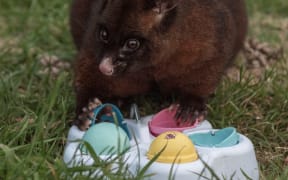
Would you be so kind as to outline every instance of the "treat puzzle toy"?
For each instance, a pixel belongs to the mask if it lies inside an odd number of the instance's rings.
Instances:
[[[68,134],[67,143],[64,152],[64,162],[70,167],[82,165],[92,165],[94,161],[85,148],[78,140],[83,140],[90,144],[93,149],[103,160],[112,155],[123,152],[125,161],[128,165],[130,171],[135,174],[148,163],[152,160],[154,161],[145,172],[154,176],[148,176],[147,179],[155,180],[164,179],[169,179],[169,174],[173,176],[176,180],[205,179],[212,177],[211,169],[220,179],[246,179],[247,176],[252,179],[259,179],[259,173],[253,145],[247,137],[237,132],[235,128],[229,127],[222,129],[213,129],[210,123],[206,120],[192,124],[177,124],[173,117],[175,112],[168,109],[163,110],[157,114],[140,118],[135,104],[131,110],[131,115],[135,115],[135,119],[124,119],[121,113],[117,107],[111,104],[102,104],[93,110],[93,116],[90,128],[86,131],[81,131],[75,126],[71,127]],[[99,116],[100,111],[107,106],[112,107],[112,114]],[[100,123],[95,124],[97,117],[100,121]]]

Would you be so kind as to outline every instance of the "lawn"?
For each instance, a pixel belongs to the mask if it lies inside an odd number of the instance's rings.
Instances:
[[[70,0],[51,0],[47,1],[33,0],[0,0],[0,179],[67,179],[72,170],[67,169],[62,160],[62,155],[70,123],[74,116],[75,96],[72,85],[73,77],[73,70],[72,66],[75,50],[69,33],[68,22],[68,12]],[[249,38],[258,41],[258,45],[265,44],[271,51],[276,52],[275,56],[264,55],[264,60],[256,61],[254,55],[249,62],[242,53],[228,76],[224,77],[214,97],[209,103],[209,113],[208,118],[215,128],[221,128],[233,125],[237,130],[251,139],[254,144],[260,168],[260,179],[286,179],[288,175],[288,0],[247,0],[249,16]],[[137,98],[142,115],[158,112],[157,98],[149,97]],[[255,47],[252,52],[259,52]],[[101,169],[102,165],[95,166]],[[122,176],[116,176],[116,180]],[[46,60],[50,58],[53,62]]]

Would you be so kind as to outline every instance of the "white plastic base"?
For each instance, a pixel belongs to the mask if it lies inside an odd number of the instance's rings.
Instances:
[[[153,173],[154,175],[147,178],[152,180],[167,179],[171,176],[176,180],[207,179],[211,179],[212,176],[210,167],[216,175],[221,179],[243,179],[247,176],[253,179],[259,179],[259,174],[257,161],[256,159],[253,145],[249,139],[243,135],[240,134],[239,144],[230,147],[220,148],[210,148],[195,146],[200,159],[190,163],[174,164],[154,162],[145,173],[149,174]],[[149,134],[148,122],[151,120],[152,116],[143,117],[139,122],[129,119],[124,120],[127,122],[128,128],[132,135],[131,147],[130,151],[125,154],[130,171],[136,175],[138,171],[146,165],[150,160],[145,156],[151,143],[155,137]],[[64,162],[70,167],[77,166],[82,164],[89,165],[93,164],[93,159],[88,155],[81,155],[80,150],[78,150],[79,142],[74,140],[81,139],[85,132],[79,130],[76,126],[72,126],[68,134],[68,138],[64,153]],[[211,131],[212,127],[210,123],[205,120],[193,129],[185,130],[183,133],[189,135],[194,133]],[[100,157],[104,159],[106,157]]]
[[[218,177],[225,179],[247,179],[246,175],[252,179],[259,179],[259,174],[258,165],[255,154],[254,147],[252,143],[245,135],[239,134],[239,140],[238,144],[228,147],[214,147],[212,148],[195,146],[197,150],[199,155],[207,155],[208,157],[207,161],[204,160],[207,165],[211,168]],[[196,132],[188,132],[184,133],[188,135],[195,133],[206,132],[210,130],[203,130]],[[206,170],[205,175],[211,176],[210,172]]]
[[[163,163],[155,162],[150,166],[146,172],[146,174],[156,174],[147,179],[154,180],[165,179],[169,179],[171,169],[172,167],[172,176],[174,176],[176,180],[206,179],[213,179],[212,173],[214,173],[221,179],[247,179],[246,176],[254,180],[259,179],[259,173],[258,166],[254,150],[253,145],[250,140],[246,137],[240,134],[240,139],[238,144],[234,146],[230,147],[220,148],[206,148],[195,146],[197,150],[200,159],[190,163],[174,164]],[[130,155],[131,157],[129,163],[131,164],[129,169],[137,175],[137,166],[140,165],[140,169],[144,167],[150,160],[146,156],[149,146],[149,144],[142,144],[139,146],[140,152],[140,157],[136,151],[132,151]],[[212,171],[208,169],[212,169]]]
[[[153,115],[149,115],[151,116],[147,116],[142,118],[141,119],[138,123],[136,120],[130,119],[125,119],[126,122],[129,130],[130,131],[133,138],[132,142],[133,144],[133,141],[138,141],[138,143],[150,144],[155,138],[153,135],[151,135],[149,130],[148,123],[152,119]],[[213,129],[210,123],[206,120],[204,120],[204,121],[200,123],[195,127],[191,129],[187,130],[184,131],[187,132],[193,132],[201,130]]]
[[[77,128],[79,127],[73,126],[72,126],[69,131],[68,134],[67,141],[64,152],[63,159],[66,165],[67,163],[68,167],[71,167],[83,164],[87,165],[91,165],[95,162],[94,161],[89,155],[85,155],[81,154],[80,150],[78,147],[80,143],[79,141],[81,140],[85,133],[85,131],[82,131]]]

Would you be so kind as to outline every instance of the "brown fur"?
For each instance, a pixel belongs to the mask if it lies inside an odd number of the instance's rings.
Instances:
[[[124,98],[148,92],[157,85],[163,93],[171,94],[172,93],[179,94],[180,109],[179,116],[192,115],[195,111],[200,112],[205,111],[205,104],[207,99],[214,91],[218,84],[225,69],[232,61],[242,46],[247,30],[247,20],[244,0],[161,0],[107,0],[103,5],[104,0],[74,0],[72,5],[70,19],[71,30],[78,52],[75,69],[76,74],[75,83],[77,98],[77,114],[81,113],[81,108],[86,105],[90,98],[97,97],[107,102],[113,98]],[[95,52],[99,48],[96,44],[95,35],[95,21],[100,14],[103,19],[108,21],[112,32],[138,31],[149,40],[149,50],[146,57],[135,61],[124,73],[113,76],[105,76],[98,70],[99,59]],[[155,1],[155,4],[150,4],[146,7],[148,1]],[[98,10],[105,6],[104,11]],[[111,19],[111,14],[116,17]],[[172,16],[164,19],[168,15]]]

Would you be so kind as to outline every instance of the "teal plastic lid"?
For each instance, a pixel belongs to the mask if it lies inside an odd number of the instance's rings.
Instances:
[[[189,137],[195,145],[205,147],[229,147],[238,144],[239,140],[239,134],[237,133],[235,128],[231,127],[229,127],[219,130],[214,130],[203,133],[204,132],[197,133],[190,134]]]
[[[130,142],[128,137],[126,133],[122,128],[118,126],[113,123],[106,122],[103,122],[96,124],[89,128],[85,133],[83,137],[83,140],[91,145],[94,151],[97,155],[111,155],[124,152],[126,150],[130,148]],[[88,153],[86,147],[82,145],[81,150],[84,153]]]

